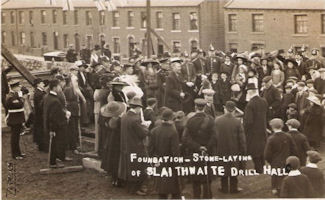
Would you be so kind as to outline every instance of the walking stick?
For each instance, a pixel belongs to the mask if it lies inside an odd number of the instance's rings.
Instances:
[[[212,198],[210,197],[211,195],[210,188],[209,175],[208,162],[207,161],[203,161],[205,162],[205,166],[207,167],[207,176],[206,174],[207,188],[209,197]],[[203,151],[201,151],[201,155],[204,156],[207,154]]]
[[[48,165],[50,168],[50,161],[51,153],[52,141],[53,137],[54,136],[50,135],[50,139],[49,148],[48,161]]]

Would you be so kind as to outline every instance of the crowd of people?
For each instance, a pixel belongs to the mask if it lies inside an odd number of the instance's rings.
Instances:
[[[112,177],[112,185],[118,187],[127,187],[129,193],[146,196],[148,188],[147,163],[130,162],[130,155],[135,153],[139,156],[190,156],[194,153],[223,156],[236,155],[251,155],[256,173],[262,173],[266,162],[273,168],[289,168],[288,177],[273,174],[271,184],[273,194],[282,197],[322,197],[324,193],[324,178],[322,172],[316,167],[321,158],[318,152],[325,133],[325,64],[317,49],[308,50],[304,48],[296,51],[291,48],[286,52],[282,49],[267,53],[259,50],[251,52],[238,53],[217,51],[210,45],[208,52],[198,49],[188,52],[172,54],[166,52],[159,57],[145,58],[138,52],[124,63],[112,58],[108,45],[102,48],[97,44],[93,51],[82,49],[79,57],[71,48],[68,53],[70,61],[75,63],[67,72],[57,68],[51,69],[51,76],[48,80],[36,79],[32,101],[33,114],[27,120],[33,122],[33,131],[34,141],[41,152],[50,152],[50,168],[64,167],[62,163],[73,159],[66,156],[66,150],[80,154],[81,129],[95,123],[97,152],[102,162],[102,168]],[[19,150],[19,135],[29,123],[25,123],[24,106],[24,98],[28,92],[22,92],[19,82],[10,82],[7,98],[2,100],[7,114],[7,123],[11,128],[12,158],[19,160],[26,156]],[[171,194],[173,198],[180,198],[184,181],[176,176],[155,178],[155,188],[160,198],[166,198]],[[241,162],[217,163],[225,167],[226,173],[221,178],[221,193],[237,193],[241,191],[237,177],[229,173],[231,167],[245,169],[245,163]],[[196,175],[190,177],[193,188],[193,198],[212,198],[211,182],[215,179],[209,171],[207,175]],[[192,164],[196,166],[212,165],[213,163],[197,162]],[[159,172],[163,167],[174,165],[165,163],[156,166]],[[131,175],[131,170],[141,170],[140,176]]]

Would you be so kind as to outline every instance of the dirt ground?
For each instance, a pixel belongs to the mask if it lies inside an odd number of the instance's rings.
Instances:
[[[39,175],[39,170],[47,167],[47,163],[48,155],[44,153],[40,153],[36,148],[36,144],[33,144],[31,135],[22,136],[21,143],[21,149],[27,156],[23,161],[14,161],[10,155],[10,133],[3,133],[2,138],[2,199],[27,199],[35,200],[40,199],[139,199],[141,198],[154,199],[158,197],[153,190],[149,196],[142,197],[128,194],[125,188],[113,188],[110,182],[110,178],[105,174],[90,169],[86,169],[80,172],[64,174],[48,175]],[[271,183],[271,178],[266,175],[258,175],[260,176],[239,177],[239,187],[245,189],[239,194],[223,194],[218,191],[220,184],[219,179],[213,181],[212,190],[214,198],[272,198],[270,187]],[[6,198],[7,180],[8,172],[7,163],[15,163],[17,170],[17,192],[16,196],[9,194]],[[65,163],[66,166],[77,165],[81,165],[82,156],[72,155],[70,152],[68,155],[74,158],[73,162]],[[189,182],[183,192],[183,196],[187,199],[192,198],[192,188]],[[325,174],[325,159],[319,165]],[[325,143],[322,143],[322,157],[325,158],[325,147]],[[86,148],[90,150],[92,146],[85,144]],[[248,163],[248,167],[251,167],[251,163]]]

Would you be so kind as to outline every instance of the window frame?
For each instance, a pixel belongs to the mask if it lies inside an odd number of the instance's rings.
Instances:
[[[163,29],[163,17],[164,19],[163,12],[162,11],[156,11],[156,29]],[[161,14],[161,17],[159,17],[159,14]]]
[[[190,22],[189,26],[189,30],[191,31],[195,31],[199,30],[199,21],[198,12],[194,11],[193,11],[189,13],[189,22]],[[193,29],[192,26],[192,19],[191,18],[192,14],[196,14],[196,21],[197,25],[195,26],[197,26],[196,29]]]
[[[120,15],[119,11],[113,11],[112,14],[112,28],[115,28],[120,27],[120,23],[119,18],[120,20]]]
[[[31,9],[29,12],[29,24],[31,24],[32,26],[34,18],[34,13]]]
[[[1,22],[2,24],[6,24],[6,12],[3,12],[2,10],[1,15]]]
[[[128,22],[127,27],[134,27],[134,23],[135,13],[134,11],[128,11],[127,14],[127,18]],[[131,15],[132,13],[133,15],[134,16]]]
[[[79,23],[79,14],[78,10],[74,10],[74,25],[78,25]]]
[[[146,11],[141,11],[140,14],[140,28],[142,29],[146,29],[147,25],[147,15]]]
[[[48,44],[48,40],[47,33],[46,32],[42,32],[41,36],[42,34],[42,46],[47,46]]]
[[[237,30],[238,21],[237,14],[233,13],[229,13],[231,14],[228,14],[228,32],[237,32],[238,28]],[[234,16],[234,19],[232,19],[232,16]]]
[[[172,14],[172,31],[180,31],[181,29],[181,16],[179,12],[175,12],[173,13]],[[180,16],[179,17],[177,20],[176,16]]]
[[[41,24],[46,24],[46,14],[47,16],[46,10],[40,10],[41,16]]]
[[[26,43],[26,33],[23,31],[22,30],[19,34],[20,45],[25,45]]]
[[[6,44],[7,35],[6,31],[2,31],[1,34],[2,34],[1,37],[1,42],[4,44]]]
[[[121,42],[120,37],[112,37],[113,47],[113,54],[120,54],[121,52]],[[115,43],[115,39],[119,40],[118,41],[118,43]],[[118,44],[118,46],[115,45]]]
[[[308,16],[309,15],[301,13],[303,14],[294,14],[294,34],[308,34]],[[305,20],[302,19],[298,21],[298,17],[305,17]],[[298,23],[303,23],[301,27],[300,27]],[[304,29],[303,31],[297,30],[299,29]]]
[[[10,24],[15,24],[15,19],[16,21],[15,17],[16,19],[15,13],[16,12],[12,11],[10,13]]]
[[[321,34],[325,34],[325,13],[322,13],[321,16]]]
[[[89,10],[85,12],[86,18],[85,22],[86,20],[86,26],[90,26],[93,25],[93,17],[91,11],[90,12]]]
[[[252,32],[257,33],[263,33],[264,31],[264,14],[262,13],[252,13]],[[254,17],[262,17],[262,19],[257,19]]]
[[[52,22],[53,24],[57,24],[57,19],[58,13],[56,9],[52,10]]]
[[[36,47],[35,44],[35,35],[33,31],[31,31],[30,34],[30,44],[31,48],[35,48]]]
[[[104,24],[105,26],[106,20],[106,15],[104,10],[103,10],[99,12],[99,25],[103,26]]]

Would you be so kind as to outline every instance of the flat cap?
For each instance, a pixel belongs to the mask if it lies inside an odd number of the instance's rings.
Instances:
[[[307,154],[309,158],[309,161],[312,163],[316,163],[322,160],[322,158],[319,152],[310,150],[311,151],[307,151]]]
[[[287,80],[292,80],[297,81],[299,79],[295,76],[291,76],[287,78],[289,79]]]
[[[288,108],[292,108],[297,109],[297,105],[294,103],[290,103],[288,106]]]
[[[308,79],[306,82],[306,84],[313,84],[315,82],[311,79]]]
[[[215,93],[216,92],[212,89],[204,89],[202,92],[203,94],[208,95],[214,95]]]
[[[264,77],[262,81],[265,83],[270,82],[268,81],[272,80],[272,77],[271,76],[267,76],[265,77]]]
[[[272,119],[269,123],[272,128],[281,129],[283,128],[284,124],[282,119],[278,118],[273,118],[275,119]]]
[[[236,108],[236,103],[233,101],[227,101],[225,105],[226,110],[230,111],[228,112],[233,112]]]
[[[311,151],[307,151],[307,154],[309,158],[309,161],[312,163],[316,163],[322,160],[322,158],[319,152],[310,150]]]
[[[298,157],[294,156],[289,156],[286,160],[286,165],[288,165],[291,171],[292,170],[297,170],[300,166],[300,161]]]
[[[305,82],[300,81],[300,82],[297,83],[298,86],[305,87],[306,86]]]
[[[287,86],[286,84],[285,89],[292,89],[292,86],[288,85]]]
[[[170,109],[168,108],[162,112],[162,120],[167,121],[173,120],[174,118],[174,112]]]
[[[198,99],[194,99],[196,100],[194,101],[197,106],[204,106],[208,103],[207,102],[206,100],[201,98],[196,98]]]
[[[249,90],[254,90],[258,89],[254,83],[248,83],[246,88],[247,92]]]
[[[286,125],[288,125],[294,128],[299,128],[301,124],[300,123],[297,119],[289,119],[286,123]]]

